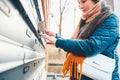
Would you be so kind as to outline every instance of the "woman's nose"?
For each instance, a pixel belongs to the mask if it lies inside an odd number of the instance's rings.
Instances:
[[[82,9],[83,9],[84,6],[81,4],[79,4],[79,8]]]
[[[80,4],[80,0],[78,0],[79,8],[81,9],[83,6],[81,2]]]

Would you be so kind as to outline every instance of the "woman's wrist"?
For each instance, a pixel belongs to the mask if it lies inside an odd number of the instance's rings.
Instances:
[[[57,32],[55,35],[55,38],[57,38]]]
[[[55,38],[58,38],[56,39],[61,38],[57,33],[56,34]]]

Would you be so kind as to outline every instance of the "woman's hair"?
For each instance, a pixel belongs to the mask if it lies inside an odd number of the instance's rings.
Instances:
[[[91,0],[95,3],[96,3],[100,1],[101,0]]]

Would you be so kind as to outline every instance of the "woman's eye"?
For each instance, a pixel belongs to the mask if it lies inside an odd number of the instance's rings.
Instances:
[[[87,1],[85,0],[80,1],[83,3],[84,3]]]

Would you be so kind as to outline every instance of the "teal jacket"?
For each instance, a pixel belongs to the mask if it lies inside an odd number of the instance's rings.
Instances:
[[[98,54],[103,54],[111,58],[117,59],[116,60],[116,67],[114,72],[113,73],[113,77],[114,79],[112,80],[119,80],[118,77],[118,57],[115,50],[118,44],[119,28],[118,30],[119,24],[118,18],[115,14],[111,14],[110,16],[106,18],[106,19],[93,33],[88,39],[82,40],[76,40],[68,39],[64,39],[60,37],[56,36],[57,40],[56,39],[56,44],[55,44],[57,48],[61,48],[66,51],[68,52],[72,52],[74,54],[81,56],[87,56],[85,57],[92,56]],[[117,76],[116,79],[114,78],[115,74]]]

